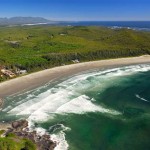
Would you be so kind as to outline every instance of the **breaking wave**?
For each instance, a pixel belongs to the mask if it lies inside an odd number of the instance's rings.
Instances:
[[[54,119],[56,115],[83,114],[90,112],[97,112],[105,114],[114,115],[121,115],[121,113],[117,110],[112,109],[107,106],[97,104],[95,99],[86,95],[86,92],[98,88],[102,91],[106,89],[110,86],[110,84],[114,83],[118,76],[127,76],[139,72],[146,72],[150,70],[150,65],[136,65],[134,66],[130,66],[111,69],[105,70],[95,70],[95,71],[77,75],[62,82],[52,87],[51,88],[49,84],[45,86],[39,88],[27,93],[26,96],[19,95],[16,99],[13,96],[13,101],[8,106],[3,109],[3,112],[6,112],[11,115],[20,116],[26,116],[30,123],[30,127],[34,127],[34,122],[45,122]],[[52,133],[51,137],[59,143],[56,150],[64,150],[68,149],[69,145],[65,139],[65,132],[68,128],[60,124],[61,130],[56,133]],[[39,127],[35,129],[42,135],[46,130]],[[135,96],[144,101],[150,102],[143,98],[138,95]],[[50,127],[50,133],[53,128],[54,127]],[[56,130],[56,128],[53,129]]]
[[[139,99],[146,102],[150,102],[150,101],[146,99],[141,97],[137,94],[135,96]]]
[[[57,148],[56,146],[55,150],[66,150],[70,147],[69,146],[65,138],[65,131],[67,131],[72,130],[70,128],[66,127],[62,124],[58,124],[49,128],[49,132],[53,127],[55,131],[56,130],[60,128],[61,128],[61,131],[54,134],[51,134],[51,138],[52,140],[57,142]]]

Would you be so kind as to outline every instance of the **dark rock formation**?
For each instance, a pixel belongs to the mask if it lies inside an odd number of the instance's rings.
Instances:
[[[11,123],[12,128],[8,128],[8,129],[3,135],[3,137],[7,136],[10,133],[14,133],[17,137],[21,138],[25,138],[30,140],[34,143],[36,144],[38,150],[54,150],[54,149],[56,146],[57,145],[56,142],[52,141],[50,137],[50,135],[46,134],[42,135],[38,135],[36,131],[30,132],[28,128],[28,121],[24,120],[18,120],[20,121],[15,121]]]
[[[28,121],[24,120],[21,120],[17,121],[12,122],[12,124],[11,124],[13,129],[18,130],[22,130],[24,128],[28,127]]]

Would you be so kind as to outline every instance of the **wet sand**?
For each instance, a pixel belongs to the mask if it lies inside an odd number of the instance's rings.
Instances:
[[[110,68],[120,66],[128,65],[141,64],[145,64],[150,63],[150,55],[146,55],[146,56],[135,57],[129,58],[124,58],[114,59],[95,61],[87,62],[69,65],[57,67],[49,69],[48,69],[34,73],[24,76],[20,77],[7,81],[0,83],[0,98],[4,98],[13,94],[22,92],[23,91],[31,90],[32,89],[43,85],[51,81],[56,81],[62,78],[86,71],[94,69],[99,69]]]

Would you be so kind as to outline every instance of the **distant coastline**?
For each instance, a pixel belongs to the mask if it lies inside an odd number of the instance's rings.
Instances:
[[[103,69],[107,68],[116,67],[124,65],[128,65],[143,64],[150,63],[150,55],[145,55],[145,56],[126,58],[112,59],[96,61],[87,62],[70,65],[67,65],[48,69],[34,73],[24,76],[20,77],[7,81],[0,83],[0,97],[3,98],[8,97],[6,96],[12,95],[16,93],[30,90],[34,88],[36,88],[45,84],[46,84],[51,81],[56,81],[59,79],[64,78],[68,76],[71,76],[75,74],[80,73],[84,71],[92,70],[97,69]]]
[[[0,18],[0,26],[6,26],[10,27],[19,26],[97,26],[106,27],[114,29],[123,28],[131,29],[141,31],[150,31],[150,21],[61,21],[49,20],[44,18],[38,17],[14,17],[10,18]]]
[[[42,24],[40,25],[48,26],[94,26],[107,27],[113,29],[120,29],[122,28],[135,30],[140,31],[150,31],[150,21],[51,21],[51,22],[43,24]],[[41,24],[32,24],[35,25],[39,25]]]

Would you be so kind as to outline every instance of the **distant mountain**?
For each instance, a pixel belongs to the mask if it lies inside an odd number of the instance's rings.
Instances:
[[[38,17],[13,17],[11,18],[0,18],[0,25],[18,25],[27,24],[31,24],[46,23],[50,23],[51,21],[44,18]]]

